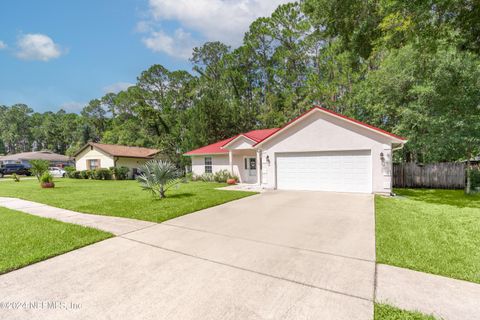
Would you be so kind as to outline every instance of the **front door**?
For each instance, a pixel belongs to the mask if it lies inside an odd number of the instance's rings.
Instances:
[[[252,183],[256,182],[257,172],[256,158],[254,157],[250,157],[252,158],[246,158],[245,160],[246,164],[247,176],[248,176],[247,181],[248,183]]]

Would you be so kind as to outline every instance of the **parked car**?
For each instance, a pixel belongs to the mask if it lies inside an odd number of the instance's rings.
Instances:
[[[66,175],[66,171],[61,168],[57,167],[50,167],[49,170],[50,174],[55,177],[65,177]]]
[[[32,174],[31,173],[28,168],[21,164],[6,164],[0,167],[0,178],[1,178],[5,175],[9,175],[13,174],[30,176]]]

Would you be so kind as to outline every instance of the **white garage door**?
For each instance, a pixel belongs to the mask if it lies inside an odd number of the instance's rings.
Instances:
[[[289,153],[281,153],[276,155],[277,181],[277,188],[288,190],[309,190],[322,191],[353,192],[372,193],[371,153],[368,149],[364,151],[321,152]]]

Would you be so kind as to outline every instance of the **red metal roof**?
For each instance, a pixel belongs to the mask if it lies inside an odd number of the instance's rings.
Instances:
[[[267,136],[268,136],[280,129],[278,128],[274,128],[270,129],[267,129],[255,130],[242,134],[245,136],[257,142],[261,141],[262,140]]]
[[[223,154],[228,153],[228,150],[221,147],[227,144],[234,139],[241,135],[243,135],[257,142],[261,141],[265,137],[279,129],[277,128],[273,128],[271,129],[266,129],[254,130],[223,140],[217,142],[185,153],[184,155],[188,155],[211,154]]]
[[[201,148],[190,151],[184,154],[187,155],[212,154],[221,154],[228,153],[227,149],[222,148],[234,139],[242,135],[256,142],[253,146],[255,146],[259,144],[290,125],[315,110],[319,110],[365,127],[383,134],[403,141],[407,141],[407,139],[384,130],[370,125],[352,118],[343,115],[328,109],[318,106],[314,106],[312,109],[293,119],[280,128],[255,130],[232,137]]]

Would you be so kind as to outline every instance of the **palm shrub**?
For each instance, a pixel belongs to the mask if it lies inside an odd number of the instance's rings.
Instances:
[[[52,183],[53,181],[53,176],[48,172],[44,172],[40,178],[40,182],[43,183]]]
[[[48,172],[49,164],[49,162],[45,160],[30,160],[29,162],[31,167],[30,170],[30,172],[34,175],[35,175],[39,182],[42,175],[46,172]]]
[[[46,171],[47,172],[44,172],[40,178],[41,186],[43,188],[54,188],[55,184],[53,182],[53,177],[50,172]]]
[[[159,160],[150,160],[143,165],[140,169],[142,173],[137,177],[137,181],[141,184],[142,189],[150,191],[153,195],[158,197],[161,199],[166,197],[166,191],[182,182],[181,174],[173,164],[167,161]]]

